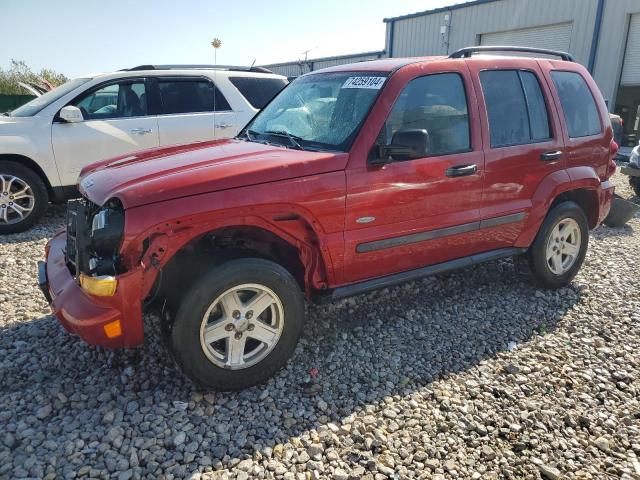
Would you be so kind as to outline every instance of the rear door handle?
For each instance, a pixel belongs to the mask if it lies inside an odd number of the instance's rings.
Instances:
[[[466,165],[462,165],[451,167],[446,170],[446,176],[451,177],[457,177],[471,175],[477,172],[477,164],[468,164]]]
[[[557,160],[561,158],[563,152],[559,150],[555,151],[553,151],[542,153],[540,157],[542,161],[552,161]]]

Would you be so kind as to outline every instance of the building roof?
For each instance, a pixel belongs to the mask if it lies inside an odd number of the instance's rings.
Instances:
[[[383,22],[387,23],[392,22],[398,20],[402,20],[417,17],[439,13],[483,4],[487,3],[491,3],[500,0],[472,0],[462,3],[460,3],[449,6],[428,10],[418,12],[401,16],[396,17],[384,18]]]

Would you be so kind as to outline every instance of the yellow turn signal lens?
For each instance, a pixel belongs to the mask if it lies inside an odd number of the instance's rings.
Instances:
[[[114,296],[117,286],[117,279],[111,276],[105,276],[93,277],[82,274],[80,276],[80,284],[84,291],[95,296]]]
[[[115,320],[115,321],[105,324],[103,328],[105,333],[108,338],[114,338],[122,335],[122,329],[120,320]]]

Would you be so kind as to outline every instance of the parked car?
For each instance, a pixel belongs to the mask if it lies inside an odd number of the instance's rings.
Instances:
[[[70,203],[67,231],[57,234],[46,247],[46,263],[39,263],[39,281],[62,326],[92,344],[109,348],[134,347],[143,341],[142,313],[154,300],[164,305],[165,333],[178,366],[194,382],[218,389],[239,389],[261,382],[282,367],[293,352],[304,323],[304,298],[312,302],[333,300],[502,257],[525,256],[539,285],[554,289],[568,284],[578,272],[586,253],[590,229],[596,227],[608,213],[614,189],[609,180],[616,167],[612,159],[616,149],[605,103],[589,72],[566,54],[551,52],[561,60],[476,55],[488,49],[474,46],[443,57],[385,59],[327,68],[301,76],[279,93],[233,140],[151,150],[86,166],[79,179],[83,199]]]
[[[73,80],[0,117],[0,199],[0,234],[26,230],[39,220],[49,202],[62,202],[77,195],[76,182],[81,168],[89,163],[147,148],[233,137],[287,82],[285,77],[273,74],[263,68],[226,67],[208,68],[204,65],[147,65],[112,73],[87,76]]]

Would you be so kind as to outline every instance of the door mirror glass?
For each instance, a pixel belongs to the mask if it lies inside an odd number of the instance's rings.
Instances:
[[[401,161],[426,157],[429,151],[429,133],[424,129],[406,129],[396,131],[393,135],[391,143],[381,147],[380,156],[381,160],[389,159]]]
[[[84,120],[81,110],[77,107],[73,106],[65,106],[60,110],[59,117],[66,122],[71,123],[75,123],[80,122]]]

